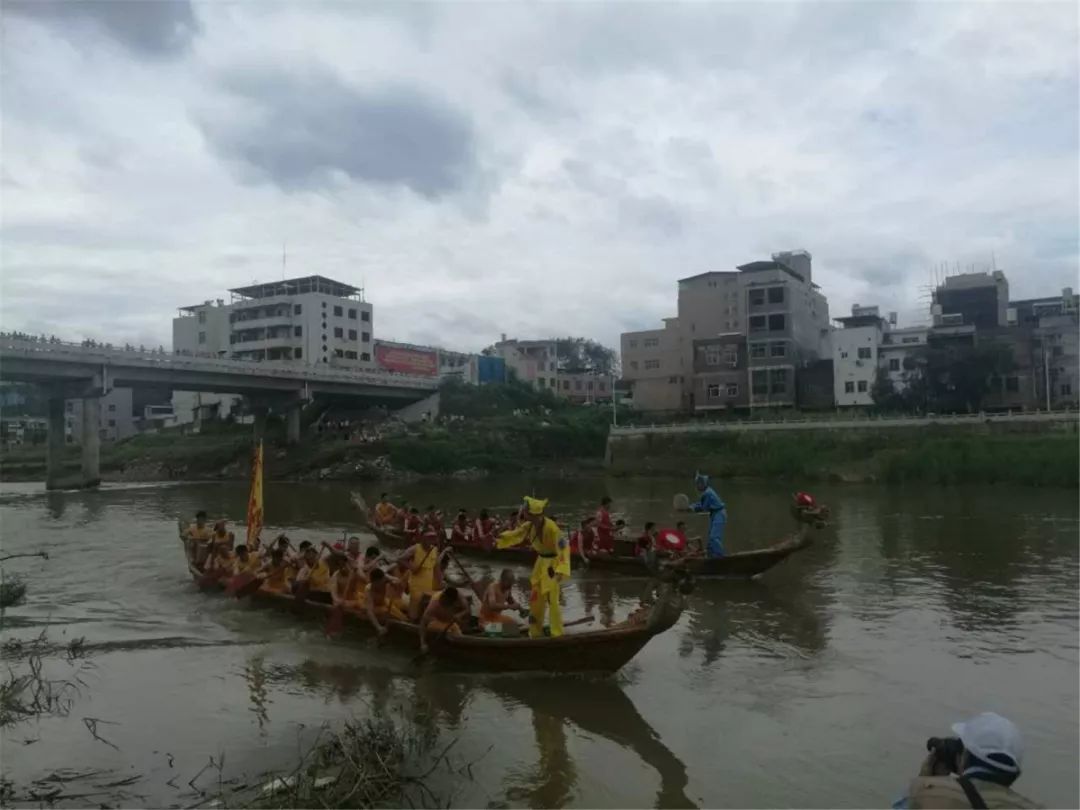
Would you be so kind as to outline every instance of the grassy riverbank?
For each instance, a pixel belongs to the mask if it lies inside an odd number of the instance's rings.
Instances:
[[[987,483],[1074,487],[1080,484],[1080,455],[1075,431],[1055,431],[994,434],[957,428],[923,427],[906,430],[792,431],[703,433],[618,440],[613,442],[611,471],[615,474],[684,474],[689,469],[703,469],[718,477],[749,477],[804,481],[841,481],[942,484]]]

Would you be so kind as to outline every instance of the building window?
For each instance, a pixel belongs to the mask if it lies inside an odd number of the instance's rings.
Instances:
[[[1018,377],[1012,376],[1005,379],[1005,391],[1015,393],[1019,391],[1019,382]]]
[[[206,314],[205,310],[201,310],[198,314],[198,323],[202,324],[206,324]]]
[[[108,426],[114,428],[116,427],[116,420],[114,419],[109,419],[108,422]]]
[[[339,327],[335,327],[333,331],[335,338],[339,339],[343,338],[344,334],[343,328]]]
[[[1060,389],[1061,395],[1065,396],[1069,396],[1072,394],[1071,383],[1062,383]]]
[[[719,349],[711,348],[705,350],[705,365],[714,366],[720,365],[721,357]]]
[[[766,299],[765,294],[765,290],[761,289],[753,289],[749,291],[749,301],[751,306],[759,306],[764,305]]]
[[[786,357],[786,343],[782,342],[774,342],[770,344],[770,356],[776,358],[781,358]]]
[[[366,361],[370,361],[370,354],[365,352],[366,353],[361,353],[361,360]]]
[[[853,381],[846,381],[844,385],[844,392],[847,394],[853,394],[855,389]]]
[[[369,342],[370,340],[370,333],[368,332],[362,332],[361,335],[361,341],[364,342]]]
[[[549,371],[554,372],[556,371],[556,364],[552,361],[549,365]]]
[[[293,306],[293,311],[295,315],[300,315],[302,312],[302,305],[298,304],[297,304]]]
[[[115,412],[116,410],[116,405],[114,404],[109,404],[108,409],[109,412]]]
[[[637,370],[638,368],[638,361],[630,361],[630,366],[632,370]]]
[[[738,362],[738,355],[736,351],[731,349],[726,349],[723,355],[723,363],[733,368],[737,366]]]
[[[857,383],[857,388],[858,392],[862,393],[866,393],[868,389],[868,384],[866,380],[859,380]]]
[[[785,329],[786,322],[786,318],[784,314],[773,314],[768,316],[768,329],[771,331],[781,331]]]
[[[637,348],[637,340],[633,339],[632,339],[628,341],[628,346],[632,349]]]
[[[597,385],[598,391],[602,393],[606,390],[606,383],[603,381],[599,381]]]
[[[643,341],[643,348],[655,348],[659,346],[659,338],[648,338]]]
[[[323,344],[322,348],[322,352],[325,354],[326,353],[328,349],[326,344]],[[325,337],[324,335],[324,339],[325,341]]]
[[[357,353],[354,351],[345,351],[344,354],[345,358],[354,360],[357,359]]]
[[[340,358],[344,356],[344,353],[342,349],[335,349],[335,356]]]
[[[582,390],[582,381],[580,380],[576,380],[575,383],[575,390]]]
[[[900,363],[899,359],[895,358],[891,358],[888,365],[889,371],[900,371]]]
[[[868,347],[859,347],[857,355],[859,360],[866,359],[872,359],[872,348]]]
[[[720,384],[710,384],[706,386],[706,398],[720,398]]]
[[[784,301],[784,287],[770,287],[767,291],[768,304],[782,304]]]
[[[549,382],[552,389],[556,389],[557,387],[557,382],[556,378],[552,377]]]
[[[74,402],[72,401],[67,401],[66,404],[66,410],[68,413],[72,413],[74,409]]]
[[[588,391],[592,391],[594,387],[594,384],[592,380],[588,380],[586,384],[586,388]]]
[[[1063,356],[1064,352],[1064,348],[1061,346],[1054,346],[1052,349],[1052,357],[1059,357]]]
[[[341,317],[343,314],[343,308],[340,306],[334,306],[333,311],[333,315],[336,317]]]
[[[910,337],[901,337],[901,344],[912,344],[920,342],[918,336],[912,336]]]
[[[768,393],[768,384],[765,370],[757,370],[752,373],[751,386],[753,395],[763,395]]]
[[[660,361],[657,359],[644,360],[644,369],[658,369],[660,366]]]
[[[348,330],[347,336],[349,340],[355,341],[357,338],[357,330]]]
[[[295,327],[294,328],[294,337],[301,337],[303,333],[303,330],[301,326],[297,326]]]
[[[198,344],[205,344],[207,339],[206,332],[198,332]]]
[[[767,326],[767,318],[763,315],[750,316],[749,323],[750,331],[753,332],[764,331]]]
[[[368,322],[370,321],[370,311],[363,311],[359,314],[361,314],[361,321]]]
[[[739,392],[739,388],[737,383],[727,383],[726,388],[726,392],[728,397],[737,397]]]
[[[766,355],[766,343],[752,343],[750,346],[750,354],[751,358],[756,359],[764,358]]]
[[[568,380],[564,380],[563,383],[563,390],[570,390],[570,381]]]
[[[302,349],[300,348],[295,348],[294,351],[294,358],[298,359],[302,359],[303,355]]]
[[[347,316],[349,319],[356,320],[357,318],[357,310],[353,308],[349,308],[347,312]]]
[[[786,383],[787,373],[786,369],[771,369],[769,373],[770,379],[770,388],[772,393],[786,393]]]

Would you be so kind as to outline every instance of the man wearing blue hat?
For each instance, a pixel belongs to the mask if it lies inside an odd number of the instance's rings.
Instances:
[[[690,505],[691,510],[698,513],[707,513],[709,517],[708,537],[706,553],[709,558],[717,558],[725,556],[723,541],[727,518],[726,505],[712,487],[708,475],[697,472],[694,479],[695,487],[700,494],[698,501]]]

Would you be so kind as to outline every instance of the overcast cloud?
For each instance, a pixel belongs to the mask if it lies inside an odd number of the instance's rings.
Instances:
[[[877,303],[911,323],[926,317],[921,299],[935,264],[1003,268],[1015,296],[1049,295],[1078,282],[1078,23],[1075,3],[585,4],[20,2],[2,6],[2,328],[168,346],[176,307],[224,296],[227,288],[281,277],[284,240],[288,275],[323,274],[367,288],[379,336],[477,350],[505,333],[525,337],[575,333],[616,345],[621,330],[653,327],[675,310],[676,278],[708,270],[724,270],[783,249],[806,248],[835,316],[857,303]]]

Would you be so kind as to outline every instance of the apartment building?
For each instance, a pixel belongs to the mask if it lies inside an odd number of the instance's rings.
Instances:
[[[777,252],[769,260],[747,263],[732,271],[712,271],[678,279],[678,316],[665,320],[664,329],[624,333],[622,337],[623,377],[632,390],[634,407],[643,410],[697,410],[730,407],[788,406],[796,404],[796,375],[799,368],[830,355],[828,303],[811,278],[812,255],[803,250]],[[697,350],[708,351],[710,342],[723,336],[729,344],[733,334],[742,335],[747,345],[739,356],[743,365],[735,371],[703,367]],[[698,374],[714,375],[711,382],[696,380]],[[738,394],[727,397],[728,379]],[[715,375],[724,370],[725,383]]]
[[[832,332],[833,372],[833,396],[836,407],[868,406],[873,405],[872,393],[879,362],[879,351],[890,324],[880,316],[878,306],[861,306],[857,304],[852,307],[851,316],[834,319],[841,327]]]
[[[746,385],[747,361],[747,343],[744,334],[736,332],[693,341],[693,402],[695,412],[748,407],[749,393]]]
[[[558,387],[558,360],[557,343],[553,340],[529,340],[507,339],[505,335],[494,345],[495,355],[503,359],[509,372],[513,373],[518,379],[540,389],[548,388],[554,392]]]
[[[127,438],[138,433],[133,412],[133,393],[131,388],[114,388],[100,398],[100,410],[97,429],[101,441],[111,442]],[[81,444],[83,439],[83,400],[73,399],[65,402],[65,441],[72,444]]]
[[[623,379],[629,387],[631,404],[637,410],[659,412],[672,412],[684,409],[683,389],[686,370],[682,349],[682,340],[678,318],[666,318],[662,329],[623,333],[620,340],[621,360]]]
[[[901,328],[891,328],[882,334],[878,352],[879,366],[892,382],[894,390],[900,391],[906,388],[914,371],[913,360],[915,355],[925,349],[930,329],[926,325]]]
[[[231,289],[232,301],[229,314],[231,355],[235,358],[263,361],[300,361],[346,368],[373,368],[373,313],[371,304],[364,301],[362,289],[320,276],[309,276]]]
[[[752,262],[738,267],[746,294],[746,331],[748,343],[748,368],[750,384],[750,408],[796,405],[796,374],[799,367],[829,356],[829,317],[827,300],[811,277],[812,256],[804,250],[775,253],[770,260]]]
[[[996,270],[990,273],[983,272],[960,274],[948,277],[933,292],[934,326],[967,325],[982,329],[1007,326],[1009,286],[1003,271]]]

